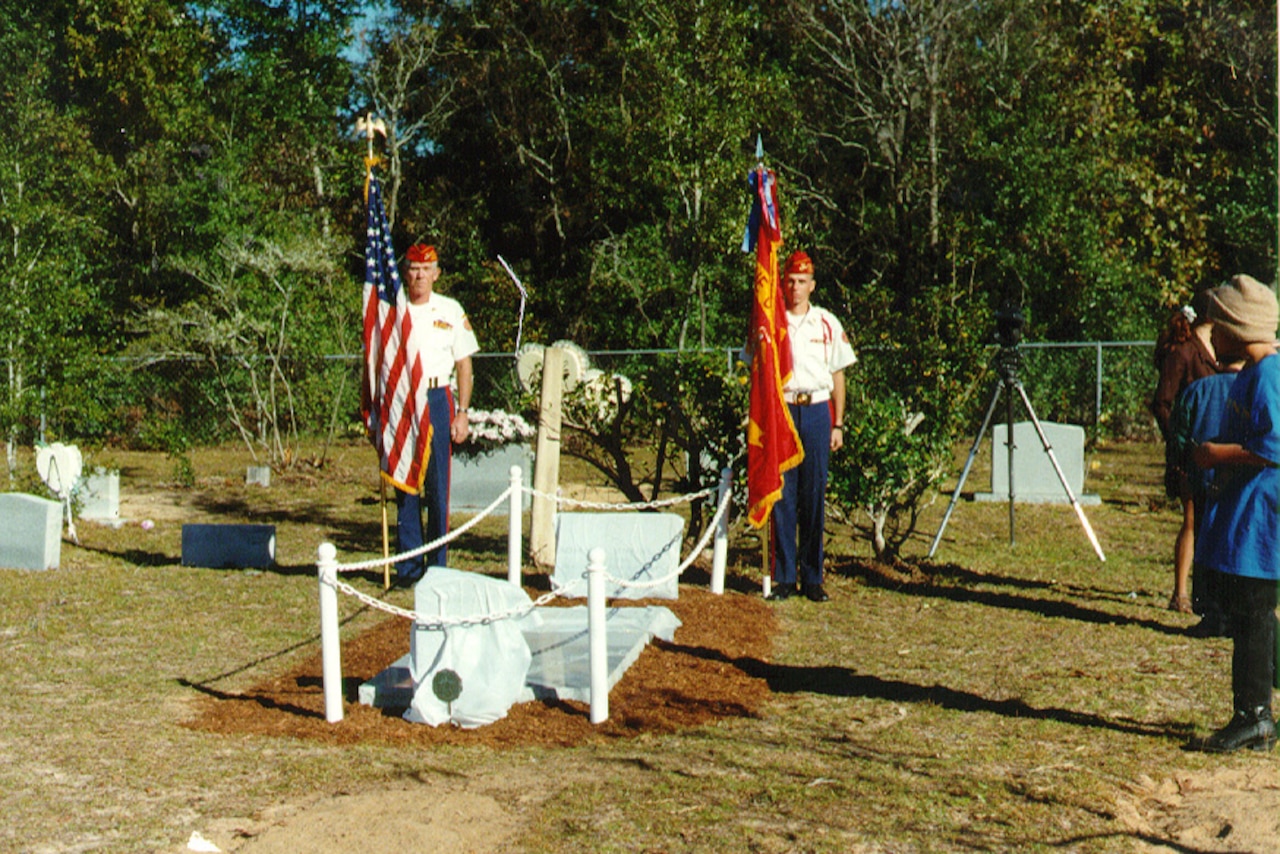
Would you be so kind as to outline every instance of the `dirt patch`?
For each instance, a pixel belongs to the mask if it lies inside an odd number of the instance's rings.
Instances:
[[[1129,830],[1134,831],[1145,841],[1137,850],[1155,852],[1169,851],[1171,841],[1181,850],[1207,852],[1252,852],[1275,851],[1280,839],[1280,769],[1270,757],[1244,757],[1250,760],[1241,767],[1221,768],[1203,772],[1176,772],[1173,776],[1157,780],[1141,774],[1135,783],[1127,786],[1128,793],[1118,799],[1117,817]]]
[[[654,601],[671,609],[683,622],[672,643],[658,642],[649,645],[610,693],[610,719],[601,725],[590,724],[588,704],[573,702],[516,704],[503,720],[470,731],[451,726],[432,727],[403,721],[398,710],[380,710],[354,703],[357,687],[409,651],[409,621],[393,617],[342,646],[346,719],[334,725],[325,721],[320,652],[293,669],[240,692],[221,692],[214,686],[195,686],[205,694],[188,726],[217,733],[286,736],[339,744],[374,742],[410,745],[461,744],[492,747],[578,745],[592,740],[671,732],[729,716],[752,717],[771,693],[757,665],[768,660],[777,624],[769,604],[758,597],[732,593],[717,597],[704,590],[682,589],[679,601]]]
[[[352,851],[365,849],[373,851],[439,851],[464,852],[500,850],[515,837],[521,827],[518,817],[488,794],[423,785],[413,786],[398,785],[371,792],[341,794],[262,810],[252,818],[224,819],[215,822],[199,836],[224,851],[237,851],[241,854],[298,854],[302,852]],[[194,846],[191,839],[180,850],[198,850],[198,837]]]

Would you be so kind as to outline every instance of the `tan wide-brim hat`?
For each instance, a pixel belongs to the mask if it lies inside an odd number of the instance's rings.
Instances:
[[[1249,343],[1274,341],[1280,314],[1276,296],[1272,289],[1246,274],[1235,275],[1228,283],[1212,289],[1209,315],[1214,323],[1226,329],[1239,340]]]

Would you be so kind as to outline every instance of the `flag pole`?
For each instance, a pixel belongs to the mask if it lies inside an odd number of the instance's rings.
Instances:
[[[391,585],[390,578],[390,572],[389,525],[386,488],[386,483],[379,466],[379,476],[382,530],[383,557],[385,561],[383,565],[384,569],[384,591],[389,590]]]
[[[374,151],[374,135],[379,132],[386,138],[386,124],[380,119],[375,119],[371,111],[366,116],[357,120],[356,127],[357,133],[364,133],[367,139],[365,198],[368,204],[368,189],[373,167],[376,162]],[[386,561],[383,565],[384,592],[391,587],[390,574],[389,517],[387,503],[386,481],[382,473],[381,460],[378,460],[378,477],[380,493],[383,557]]]
[[[771,595],[773,562],[772,561],[773,532],[772,519],[772,506],[770,506],[764,521],[762,543],[762,593],[765,598]],[[757,173],[763,175],[765,167],[762,134],[758,132],[756,143]]]
[[[784,473],[798,465],[805,455],[785,400],[783,389],[792,374],[792,357],[778,276],[777,252],[782,240],[774,176],[765,166],[762,134],[756,134],[756,166],[747,178],[753,194],[752,207],[742,245],[743,251],[756,253],[753,293],[752,326],[747,345],[751,351],[752,379],[748,425],[748,523],[764,530],[761,535],[763,591],[766,596],[771,594],[778,532],[773,530],[773,506],[782,492]]]

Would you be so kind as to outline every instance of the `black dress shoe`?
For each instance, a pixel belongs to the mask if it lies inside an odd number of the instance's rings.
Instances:
[[[775,584],[771,593],[765,598],[770,601],[780,601],[788,599],[796,593],[796,583]]]
[[[414,572],[397,573],[395,577],[395,586],[400,587],[412,587],[425,576],[425,568]]]
[[[803,587],[803,595],[811,601],[816,602],[825,602],[830,600],[830,596],[825,591],[821,584],[805,584]]]
[[[1202,618],[1200,622],[1188,628],[1185,633],[1190,637],[1199,638],[1229,637],[1229,632],[1224,618],[1208,615]]]
[[[1218,753],[1232,752],[1245,748],[1256,751],[1269,751],[1273,749],[1277,740],[1276,730],[1269,706],[1259,706],[1248,710],[1237,709],[1230,723],[1204,741],[1202,747],[1203,751]]]

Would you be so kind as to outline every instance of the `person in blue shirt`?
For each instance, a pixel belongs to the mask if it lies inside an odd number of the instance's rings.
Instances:
[[[1169,609],[1182,611],[1181,606],[1175,609],[1173,603],[1185,601],[1203,619],[1188,632],[1199,637],[1226,636],[1226,623],[1218,587],[1219,573],[1193,563],[1195,541],[1202,519],[1212,472],[1199,469],[1191,458],[1198,444],[1218,438],[1230,390],[1244,361],[1237,362],[1224,366],[1224,371],[1195,380],[1177,396],[1169,421],[1166,460],[1167,469],[1176,476],[1183,505],[1183,522],[1175,543],[1175,588]]]
[[[1210,309],[1216,351],[1223,362],[1243,358],[1246,363],[1231,387],[1218,439],[1198,445],[1192,459],[1200,468],[1213,470],[1201,532],[1196,542],[1195,561],[1220,574],[1221,590],[1233,646],[1232,663],[1233,718],[1227,725],[1196,746],[1216,753],[1242,749],[1271,750],[1277,741],[1271,705],[1275,668],[1275,612],[1280,571],[1280,430],[1280,359],[1275,350],[1275,337],[1280,312],[1272,289],[1242,274],[1212,291]]]

